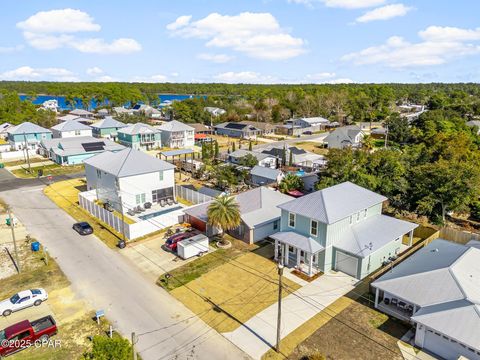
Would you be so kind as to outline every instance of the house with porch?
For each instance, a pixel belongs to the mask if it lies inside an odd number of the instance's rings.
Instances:
[[[251,155],[257,159],[257,165],[274,169],[277,167],[277,159],[274,155],[266,154],[259,152],[240,149],[233,152],[228,155],[228,162],[236,165],[240,165],[244,156]]]
[[[11,147],[17,150],[21,150],[27,148],[31,150],[37,150],[39,147],[42,140],[47,140],[52,138],[52,134],[51,130],[42,127],[36,124],[29,122],[25,122],[12,128],[7,129],[8,141]]]
[[[156,127],[161,131],[162,144],[167,147],[174,148],[192,148],[195,143],[195,132],[194,128],[181,122],[176,120],[173,120]]]
[[[415,326],[415,345],[444,359],[457,359],[461,357],[473,360],[480,360],[480,241],[472,240],[465,245],[440,239],[436,239],[387,272],[371,284],[375,292],[375,307],[381,311]]]
[[[161,136],[161,131],[158,129],[150,125],[142,123],[137,123],[135,124],[121,128],[117,132],[118,136],[118,140],[122,145],[133,148],[137,150],[151,150],[162,147]]]
[[[346,148],[348,147],[357,148],[361,146],[363,138],[365,135],[359,126],[355,125],[340,127],[332,131],[323,141],[328,144],[329,149],[333,148],[340,149]]]
[[[226,122],[219,124],[213,126],[215,130],[218,135],[224,135],[229,137],[242,138],[253,138],[257,136],[262,134],[262,130],[261,130],[253,125],[246,124],[237,122]]]
[[[241,224],[235,229],[227,232],[232,236],[248,243],[252,244],[265,238],[278,231],[280,227],[280,220],[281,212],[277,205],[287,202],[293,198],[289,196],[265,187],[260,187],[236,195],[235,198],[240,207],[241,219]],[[207,212],[210,201],[184,209],[185,217],[185,221],[189,223],[194,227],[210,236],[217,234],[218,230],[208,224],[208,219]]]
[[[101,120],[96,122],[91,125],[93,136],[99,138],[106,138],[111,140],[116,141],[118,136],[118,130],[130,126],[126,124],[117,120],[110,116],[106,116],[105,118]]]
[[[140,206],[144,207],[146,203],[156,204],[169,200],[176,200],[174,173],[175,166],[169,163],[132,148],[128,148],[114,153],[107,151],[84,160],[87,183],[87,190],[96,190],[96,197],[101,201],[109,204],[120,212],[122,205],[124,211]]]
[[[68,121],[62,122],[56,125],[51,128],[53,138],[62,138],[77,137],[81,137],[92,136],[92,129],[91,127],[80,122],[76,120],[70,120]]]
[[[408,245],[412,245],[413,231],[418,225],[391,217],[382,214],[382,205],[388,198],[349,182],[346,182],[315,192],[280,205],[281,213],[281,226],[280,231],[270,236],[275,242],[275,259],[282,259],[285,266],[295,267],[311,276],[318,272],[340,271],[361,280],[380,267],[387,260],[402,251],[402,240],[405,235],[409,236]]]

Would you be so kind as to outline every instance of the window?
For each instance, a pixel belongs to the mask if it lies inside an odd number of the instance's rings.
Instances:
[[[102,176],[101,171],[102,170],[97,169],[96,171],[98,179],[99,178],[101,178],[101,174]]]
[[[23,303],[29,300],[30,298],[30,296],[26,296],[28,297],[25,297],[21,299],[20,300],[18,303],[18,304]]]
[[[136,203],[137,205],[145,203],[145,193],[141,193],[143,194],[137,194],[136,197]]]
[[[160,171],[159,174],[159,180],[162,181],[164,180],[163,171]]]
[[[75,130],[75,136],[80,136],[81,135],[81,131],[79,130]]]
[[[310,229],[310,235],[315,236],[315,238],[318,234],[318,222],[314,220],[311,220]]]
[[[295,224],[296,216],[294,213],[289,213],[288,226],[292,228],[295,228]]]
[[[279,220],[275,220],[273,223],[273,229],[276,230],[278,229],[279,225]]]

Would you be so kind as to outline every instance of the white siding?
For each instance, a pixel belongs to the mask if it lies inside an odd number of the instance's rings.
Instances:
[[[52,128],[53,138],[64,138],[79,137],[92,136],[92,130],[90,129],[80,130],[78,135],[77,133],[76,135],[76,131],[59,131]]]

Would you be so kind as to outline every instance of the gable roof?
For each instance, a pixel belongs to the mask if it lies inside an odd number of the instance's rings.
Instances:
[[[98,128],[98,129],[115,128],[123,128],[128,126],[128,125],[124,123],[117,120],[110,116],[106,116],[103,120],[98,121],[91,125],[91,127]]]
[[[358,134],[362,132],[361,128],[358,126],[354,125],[350,125],[350,126],[341,127],[337,128],[328,134],[324,141],[325,142],[327,143],[335,139],[341,142],[348,142],[354,144],[355,142],[355,138]]]
[[[118,130],[119,133],[122,133],[132,135],[150,133],[160,133],[160,130],[157,129],[150,125],[143,123],[135,123],[135,124],[124,127]]]
[[[250,154],[251,155],[252,155],[259,161],[260,161],[269,157],[271,155],[242,149],[239,149],[229,154],[229,158],[230,157],[238,159]]]
[[[117,177],[124,177],[137,175],[174,169],[175,166],[167,162],[154,157],[132,148],[127,148],[116,153],[104,152],[98,155],[91,157],[83,162],[94,167]]]
[[[69,114],[81,116],[89,116],[93,115],[93,113],[89,111],[82,109],[75,109],[71,111],[70,110]]]
[[[24,134],[43,133],[51,133],[51,131],[36,124],[34,124],[30,122],[25,122],[21,124],[9,129],[6,133],[13,134],[21,134],[26,133]]]
[[[176,120],[171,120],[173,121],[166,122],[159,126],[157,126],[157,128],[163,131],[174,132],[186,131],[190,131],[194,130],[194,128]]]
[[[387,198],[350,182],[345,182],[340,184],[309,194],[291,201],[280,206],[281,209],[314,219],[326,224],[332,224],[353,214],[368,208],[374,205],[380,204],[386,200]]]
[[[302,120],[310,124],[310,125],[315,124],[321,123],[324,124],[330,123],[330,121],[329,120],[322,117],[302,117],[304,118],[299,118],[299,120]],[[293,120],[295,120],[294,118]]]
[[[106,139],[100,139],[89,136],[83,136],[81,137],[75,137],[59,138],[46,140],[42,140],[41,147],[45,148],[46,150],[51,151],[60,156],[68,156],[91,153],[97,153],[107,151],[118,151],[126,148],[125,147],[110,140]]]
[[[80,121],[74,120],[70,120],[57,124],[50,129],[59,131],[61,132],[64,131],[88,130],[91,130],[91,127],[79,122]]]
[[[253,228],[264,223],[280,217],[281,215],[281,210],[276,206],[290,200],[291,197],[277,191],[271,190],[265,187],[258,187],[258,188],[241,193],[235,196],[235,198],[239,205],[242,219],[249,228]],[[207,215],[208,207],[212,201],[210,201],[184,210],[186,214],[193,216],[204,221],[208,219]]]
[[[82,120],[82,118],[76,115],[68,114],[60,117],[58,117],[59,122],[60,121],[64,121],[77,120]]]
[[[275,181],[276,181],[278,177],[282,172],[278,169],[274,169],[257,165],[250,170],[250,174],[253,176],[257,176],[269,179]]]

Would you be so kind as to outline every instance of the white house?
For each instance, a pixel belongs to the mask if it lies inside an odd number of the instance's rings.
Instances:
[[[0,125],[0,138],[5,139],[9,138],[8,137],[8,130],[14,127],[16,125],[13,125],[7,122],[6,122]]]
[[[375,307],[382,311],[402,320],[416,325],[415,338],[415,345],[448,360],[458,359],[462,356],[471,360],[480,360],[480,242],[473,240],[465,245],[437,239],[421,249],[404,261],[387,272],[371,284],[375,291]]]
[[[220,116],[226,113],[226,110],[216,107],[205,107],[204,110],[205,111],[209,112],[212,115],[216,117]]]
[[[195,132],[194,128],[176,120],[172,120],[161,125],[157,127],[161,132],[162,144],[167,147],[174,148],[190,148],[194,146],[195,140]]]
[[[362,143],[363,138],[365,134],[364,133],[359,126],[353,125],[350,126],[340,127],[332,131],[323,141],[328,144],[328,148],[334,148],[341,149],[349,147],[356,148],[360,147]]]
[[[228,161],[233,164],[241,165],[242,160],[245,156],[250,155],[254,156],[257,160],[257,165],[274,169],[277,167],[277,157],[273,155],[254,151],[240,149],[235,151],[228,155]]]
[[[121,210],[121,203],[124,211],[137,206],[144,206],[146,202],[155,203],[169,199],[175,199],[174,165],[146,154],[131,147],[115,153],[103,152],[84,161],[88,190],[96,189],[98,199],[103,202],[107,202],[117,210]]]
[[[54,138],[60,138],[79,137],[92,136],[92,129],[90,126],[83,124],[76,120],[70,120],[58,124],[52,127],[51,130]]]

